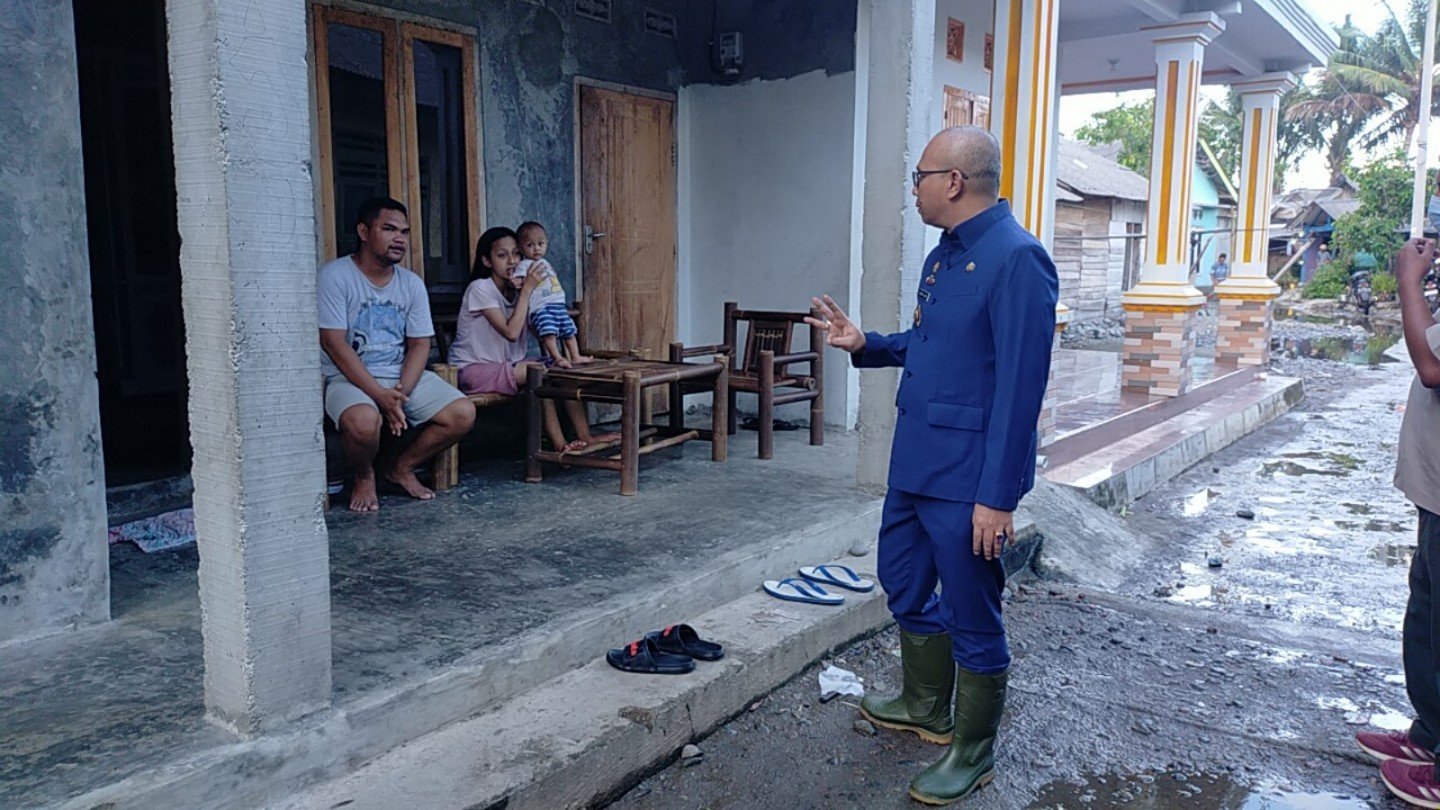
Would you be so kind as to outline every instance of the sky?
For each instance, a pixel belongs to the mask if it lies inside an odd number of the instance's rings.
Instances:
[[[1322,21],[1338,27],[1349,13],[1354,24],[1363,31],[1373,32],[1387,15],[1384,4],[1387,0],[1302,0]],[[1154,91],[1135,91],[1124,93],[1112,93],[1062,97],[1059,120],[1061,132],[1069,137],[1095,113],[1126,103],[1145,99]],[[1308,156],[1289,172],[1285,184],[1286,188],[1323,187],[1328,185],[1328,174],[1322,157],[1316,153]],[[1204,87],[1201,94],[1209,98],[1222,99],[1225,91],[1223,87]],[[1404,0],[1388,0],[1392,7],[1400,12],[1405,6]],[[1440,161],[1440,155],[1432,155],[1430,162],[1433,166]]]

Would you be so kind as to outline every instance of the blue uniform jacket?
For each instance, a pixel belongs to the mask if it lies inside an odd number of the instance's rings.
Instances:
[[[1048,379],[1058,296],[1057,270],[1043,246],[1015,220],[1004,200],[946,232],[926,260],[916,298],[918,322],[909,330],[894,334],[866,333],[866,347],[851,356],[856,367],[902,366],[888,485],[901,491],[946,500],[981,504],[1010,512],[1034,485],[1037,424]]]

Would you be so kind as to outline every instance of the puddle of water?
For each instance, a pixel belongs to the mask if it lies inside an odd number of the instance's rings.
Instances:
[[[1382,707],[1384,711],[1370,715],[1369,724],[1383,730],[1394,731],[1407,731],[1411,725],[1411,719],[1406,715],[1387,707]]]
[[[1194,517],[1203,513],[1209,506],[1211,502],[1219,493],[1213,490],[1206,488],[1185,498],[1180,509],[1185,517]]]
[[[1355,712],[1359,711],[1360,707],[1350,699],[1342,697],[1322,697],[1316,699],[1316,704],[1320,709],[1348,712]]]
[[[1226,775],[1160,773],[1123,777],[1113,776],[1089,776],[1084,784],[1053,782],[1043,787],[1030,808],[1132,808],[1136,810],[1167,810],[1171,808],[1190,808],[1210,810],[1348,810],[1371,807],[1370,803],[1345,794],[1295,791],[1272,785],[1244,786]]]
[[[1332,476],[1342,476],[1347,475],[1349,471],[1322,469],[1306,466],[1291,460],[1286,459],[1266,463],[1262,465],[1260,476],[1273,476],[1277,473],[1293,476],[1315,475]]]
[[[1409,528],[1400,523],[1392,520],[1382,520],[1372,519],[1365,522],[1365,529],[1368,531],[1383,532],[1408,532]]]
[[[1357,365],[1377,366],[1386,359],[1383,352],[1399,340],[1396,334],[1362,334],[1354,336],[1286,339],[1280,349],[1283,354],[1290,358],[1307,358],[1337,361]]]
[[[1370,556],[1388,567],[1408,566],[1416,553],[1416,546],[1404,544],[1392,544],[1388,543],[1375,546],[1369,552]]]

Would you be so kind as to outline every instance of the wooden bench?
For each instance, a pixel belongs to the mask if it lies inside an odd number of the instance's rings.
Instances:
[[[432,489],[443,492],[459,483],[459,442],[436,455],[432,462]],[[436,344],[441,358],[448,357],[448,350],[458,317],[447,309],[437,311],[432,302],[432,312],[439,311],[445,313],[434,317]],[[600,359],[647,359],[650,353],[645,350],[599,350],[582,348],[582,354]],[[467,399],[479,409],[501,405],[516,400],[514,396],[496,393],[468,394]],[[446,382],[458,389],[459,367],[443,362],[431,364],[429,368]],[[579,328],[580,320],[579,303],[569,308],[569,313]]]

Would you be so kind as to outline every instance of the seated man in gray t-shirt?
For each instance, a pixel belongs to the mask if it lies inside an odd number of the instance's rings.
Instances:
[[[434,493],[418,481],[413,469],[459,440],[472,427],[476,412],[467,397],[425,368],[434,332],[425,284],[414,272],[398,265],[408,251],[409,229],[407,208],[393,199],[377,197],[361,205],[356,225],[357,251],[327,263],[318,269],[318,320],[325,384],[324,409],[340,430],[342,445],[355,477],[349,508],[363,512],[379,510],[374,465],[383,426],[399,437],[410,423],[426,423],[414,440],[383,475],[417,499],[433,499]]]

